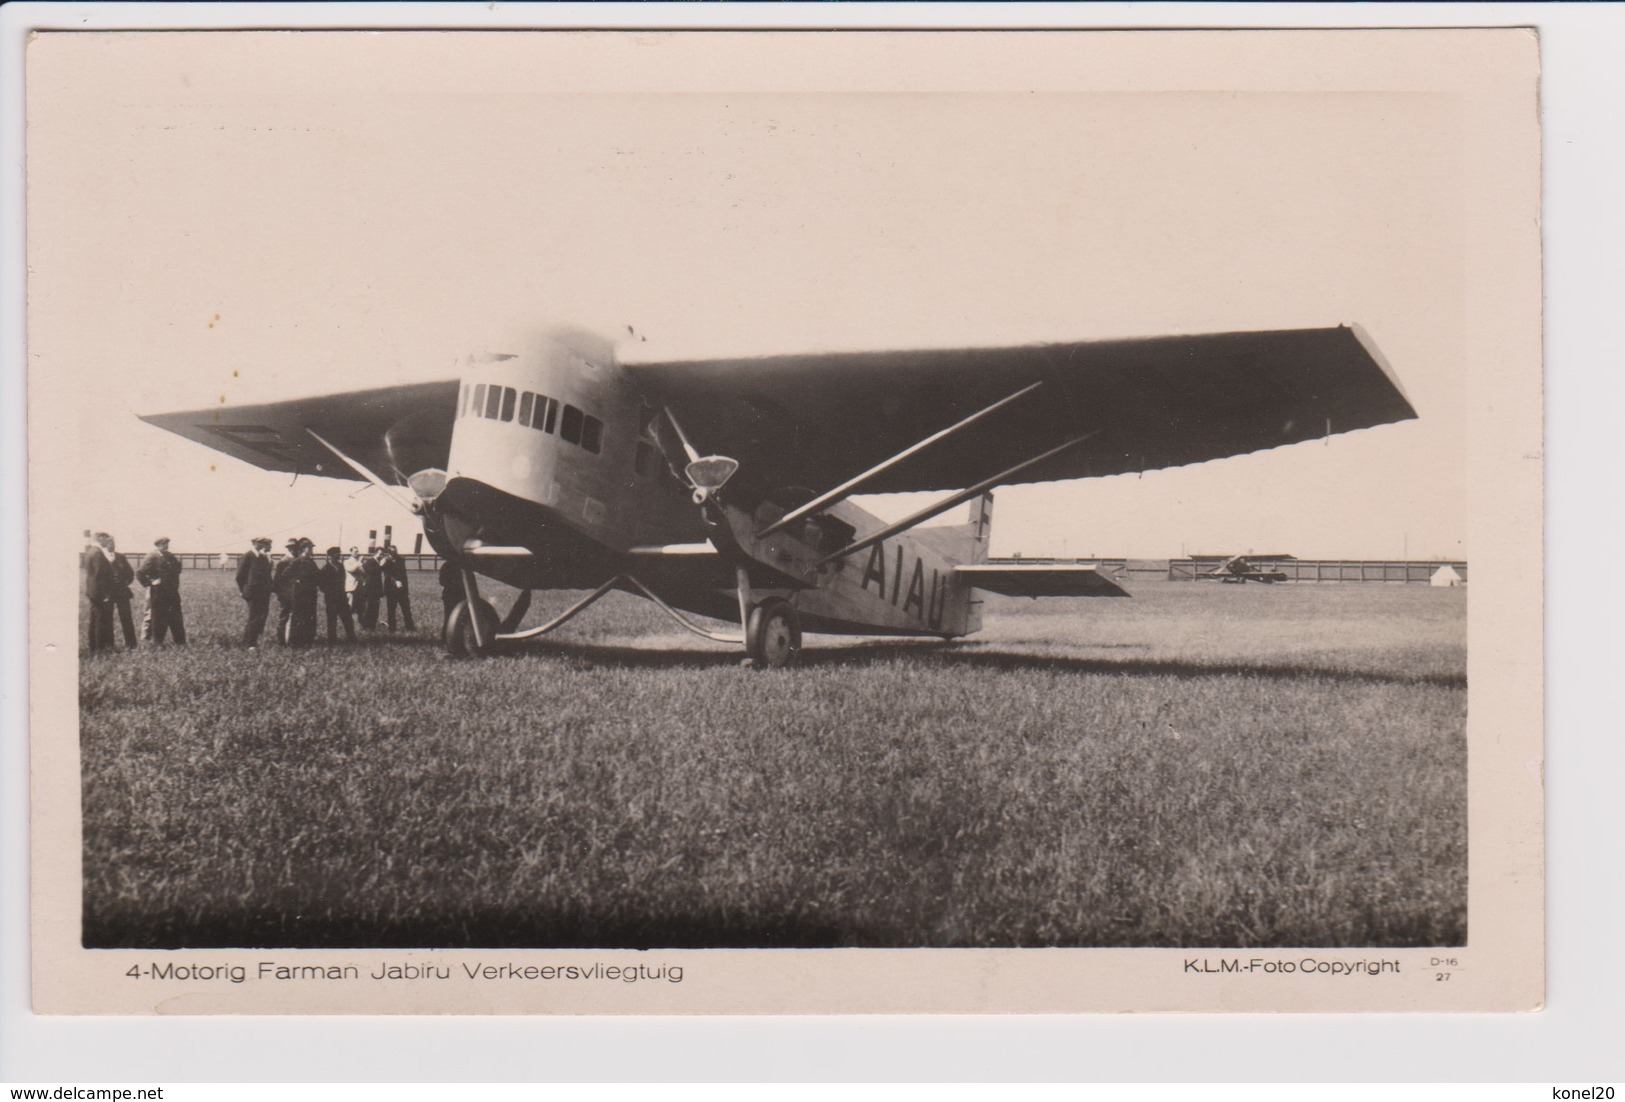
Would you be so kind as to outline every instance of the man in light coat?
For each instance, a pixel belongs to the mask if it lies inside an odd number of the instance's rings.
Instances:
[[[358,547],[352,546],[343,564],[346,575],[345,582],[345,594],[350,610],[354,616],[359,617],[361,610],[360,606],[363,577],[362,559]]]
[[[179,590],[182,566],[178,558],[169,552],[170,539],[160,536],[134,576],[147,591],[151,636],[153,643],[162,644],[168,634],[176,644],[185,644],[186,636]]]

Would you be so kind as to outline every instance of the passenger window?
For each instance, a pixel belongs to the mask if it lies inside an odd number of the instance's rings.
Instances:
[[[603,424],[600,420],[590,415],[583,415],[582,439],[580,444],[591,453],[598,454],[601,448]]]
[[[520,399],[518,418],[519,423],[527,427],[531,425],[533,405],[536,396],[531,392],[526,391],[521,394]]]
[[[505,422],[509,422],[513,420],[517,394],[515,389],[510,387],[503,388],[500,419]]]
[[[580,445],[582,441],[582,432],[583,416],[582,411],[571,405],[564,406],[560,435],[569,443]]]

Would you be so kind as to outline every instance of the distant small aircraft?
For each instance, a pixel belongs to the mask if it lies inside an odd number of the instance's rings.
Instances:
[[[1251,581],[1266,583],[1283,582],[1289,580],[1289,575],[1283,571],[1264,569],[1255,565],[1254,561],[1274,563],[1294,556],[1277,554],[1267,555],[1254,554],[1247,556],[1237,554],[1224,559],[1216,566],[1195,576],[1201,579],[1212,579],[1227,583],[1244,583]]]
[[[980,591],[1023,595],[1128,596],[1091,565],[987,563],[992,488],[1007,484],[1106,476],[1198,463],[1413,418],[1415,412],[1374,346],[1358,326],[994,348],[838,353],[664,362],[623,361],[609,341],[574,329],[544,330],[504,351],[469,357],[459,379],[255,405],[153,415],[144,420],[268,470],[367,480],[419,514],[431,546],[460,570],[462,596],[444,622],[444,643],[454,656],[474,655],[547,634],[612,589],[641,594],[700,636],[742,644],[757,668],[784,667],[800,652],[803,632],[957,637],[980,628]],[[852,494],[947,490],[938,502],[888,524],[851,502]],[[520,629],[535,589],[589,590],[586,597],[544,625]],[[522,591],[505,615],[480,596],[481,575]],[[969,524],[921,528],[923,522],[970,501]],[[739,634],[715,632],[682,612],[739,623]]]

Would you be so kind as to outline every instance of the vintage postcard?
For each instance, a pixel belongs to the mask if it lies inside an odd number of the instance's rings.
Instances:
[[[1543,1006],[1540,152],[1537,36],[1509,29],[1085,33],[39,32],[26,48],[33,1007],[56,1014],[574,1014],[1531,1011]]]

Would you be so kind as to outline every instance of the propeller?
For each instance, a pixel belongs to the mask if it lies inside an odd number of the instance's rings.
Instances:
[[[719,455],[701,456],[684,432],[671,409],[667,407],[648,423],[657,444],[673,472],[680,470],[696,505],[702,505],[713,499],[740,467],[739,462],[733,458]],[[680,466],[676,463],[673,453],[680,450],[687,462]]]
[[[446,462],[446,442],[451,436],[454,420],[445,409],[429,408],[419,410],[398,420],[384,432],[382,439],[387,465],[382,474],[396,482],[407,481],[412,472],[439,467]]]
[[[683,471],[693,491],[693,499],[696,505],[702,505],[716,495],[739,468],[739,461],[727,456],[710,456],[692,459]]]
[[[401,488],[386,482],[363,464],[352,458],[307,426],[306,433],[325,447],[368,482],[380,490],[391,500],[414,515],[420,514],[422,510],[422,502],[399,493]]]
[[[407,483],[422,504],[432,503],[445,488],[448,478],[447,472],[436,468],[425,468],[408,477]]]

